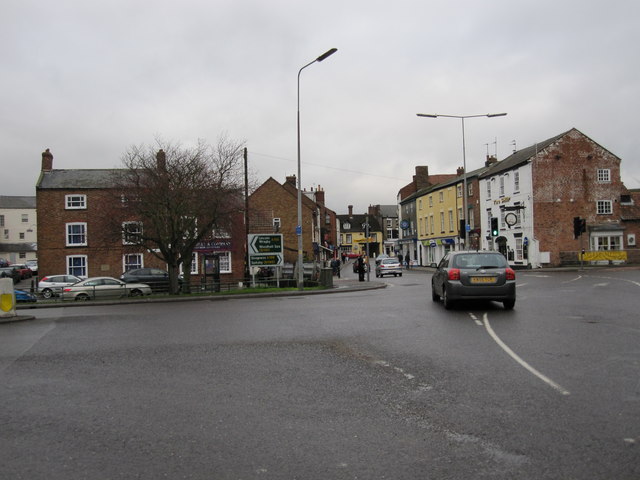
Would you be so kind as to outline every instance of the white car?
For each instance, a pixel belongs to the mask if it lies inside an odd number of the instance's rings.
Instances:
[[[147,295],[151,295],[151,289],[149,285],[140,283],[126,283],[113,277],[93,277],[63,288],[62,295],[62,300],[68,300],[87,301],[92,299],[101,300],[117,299],[129,296],[133,297]]]
[[[43,298],[47,299],[59,295],[62,291],[63,287],[71,285],[81,281],[82,278],[72,275],[50,275],[41,279],[38,284],[38,288]]]

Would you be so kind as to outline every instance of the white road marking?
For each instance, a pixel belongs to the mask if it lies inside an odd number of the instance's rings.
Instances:
[[[481,326],[483,325],[481,321],[475,316],[476,315],[470,312],[469,315],[474,321],[477,325]]]
[[[538,371],[522,359],[501,340],[494,332],[489,322],[487,312],[483,316],[483,320],[485,328],[489,334],[500,347],[518,363],[531,373],[563,395],[569,395],[571,393],[558,384]]]

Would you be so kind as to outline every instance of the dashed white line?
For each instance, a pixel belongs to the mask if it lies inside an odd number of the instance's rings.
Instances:
[[[483,316],[483,321],[485,328],[489,334],[500,347],[518,363],[531,373],[563,395],[570,395],[570,392],[531,366],[521,358],[512,350],[496,335],[491,326],[488,319],[486,312]]]

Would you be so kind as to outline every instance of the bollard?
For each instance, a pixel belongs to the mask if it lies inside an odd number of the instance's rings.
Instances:
[[[15,308],[16,304],[15,297],[15,293],[12,278],[2,278],[0,281],[0,317],[13,317],[17,316]]]

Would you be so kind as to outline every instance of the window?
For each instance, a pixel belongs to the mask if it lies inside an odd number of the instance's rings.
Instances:
[[[486,181],[487,191],[487,199],[491,199],[491,181],[489,180]]]
[[[19,234],[19,238],[20,240],[24,240],[25,238],[25,234],[24,232],[20,232]]]
[[[463,195],[463,184],[458,184],[456,187],[457,194],[457,198],[461,198]]]
[[[622,234],[609,235],[605,234],[600,234],[592,237],[591,245],[592,250],[622,250]]]
[[[444,233],[445,231],[445,219],[444,212],[440,212],[440,219],[441,233]]]
[[[418,202],[418,210],[422,210],[422,199],[419,199]]]
[[[467,196],[469,197],[473,196],[473,183],[469,182],[467,184]]]
[[[499,191],[500,196],[504,196],[505,194],[505,177],[503,176],[502,175],[499,179]]]
[[[611,181],[610,176],[610,169],[598,169],[597,172],[597,179],[598,183],[608,183]]]
[[[515,260],[518,261],[522,261],[524,252],[523,251],[523,239],[521,238],[515,238]]]
[[[29,218],[28,214],[21,214],[21,219],[22,223],[27,223],[29,222]]]
[[[0,227],[4,227],[5,223],[5,217],[4,215],[0,215]]]
[[[4,229],[4,239],[9,239],[9,229]]]
[[[520,172],[516,171],[514,173],[514,192],[518,192],[520,191],[519,178],[519,173]]]
[[[232,273],[231,252],[228,251],[219,253],[220,267],[220,273]]]
[[[349,222],[345,222],[343,225],[343,229],[348,230],[352,229],[351,228],[351,226]]]
[[[430,194],[429,199],[429,207],[432,207],[433,205],[433,198]]]
[[[67,233],[66,238],[66,246],[87,246],[87,234],[86,236],[87,224],[85,223],[67,223],[66,226]]]
[[[273,224],[274,232],[279,232],[279,231],[281,227],[281,219],[279,218],[273,218]]]
[[[19,258],[22,259],[26,259],[26,252],[20,252],[19,254]]]
[[[73,256],[67,256],[67,275],[73,275],[81,277],[85,277],[88,276],[87,271],[87,255],[75,255]]]
[[[126,272],[131,270],[143,268],[143,254],[125,254],[123,257],[123,271]]]
[[[612,202],[609,200],[598,200],[597,203],[597,214],[612,214]]]
[[[65,209],[86,209],[86,195],[65,195]]]
[[[352,243],[352,234],[346,234],[346,239],[345,243],[350,244]]]
[[[448,211],[449,225],[449,231],[452,232],[454,231],[454,220],[453,211],[451,210]]]
[[[441,191],[439,193],[439,202],[442,203],[444,202],[444,193],[445,192]]]
[[[122,224],[123,240],[123,244],[128,245],[135,244],[139,242],[142,231],[142,222],[131,221],[133,222],[125,222]]]
[[[431,215],[430,218],[430,234],[433,235],[434,233],[435,224],[433,215]]]

